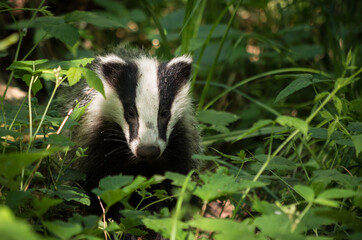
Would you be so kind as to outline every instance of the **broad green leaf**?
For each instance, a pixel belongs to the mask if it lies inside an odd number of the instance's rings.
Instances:
[[[90,204],[90,199],[81,189],[74,187],[63,185],[59,185],[56,190],[53,190],[53,193],[59,197],[67,201],[75,201],[83,204],[89,206]]]
[[[330,94],[328,93],[330,92],[323,92],[319,93],[319,94],[315,96],[314,101],[314,103],[320,100]]]
[[[14,180],[14,177],[22,172],[22,170],[30,164],[40,159],[41,158],[46,157],[57,151],[61,149],[50,149],[32,153],[12,153],[0,155],[0,183],[11,188],[16,186],[17,182],[19,180]]]
[[[160,218],[155,219],[157,218],[146,217],[148,218],[143,218],[143,220],[142,221],[147,228],[151,229],[156,232],[161,234],[164,238],[170,239],[171,235],[170,236],[172,224],[172,218],[164,218],[160,219]],[[189,234],[185,231],[183,231],[184,228],[185,230],[188,226],[184,223],[180,221],[177,221],[176,235],[176,239],[179,240],[188,239],[185,237]]]
[[[50,198],[43,196],[40,200],[36,198],[33,198],[33,202],[35,213],[39,216],[41,216],[48,211],[50,207],[57,205],[63,202],[63,200]]]
[[[318,195],[318,198],[332,199],[337,198],[347,198],[352,197],[357,195],[359,194],[355,191],[350,190],[346,189],[340,189],[335,188],[331,189],[327,189],[327,190],[323,192]]]
[[[80,121],[79,120],[83,115],[88,107],[90,105],[91,101],[86,105],[81,107],[79,107],[79,103],[77,104],[72,113],[70,116],[71,118],[72,119],[76,121]]]
[[[272,123],[272,120],[267,119],[265,120],[260,120],[253,124],[251,128],[250,128],[244,133],[237,138],[234,142],[238,141],[251,134],[268,125]]]
[[[210,172],[199,175],[200,180],[204,183],[200,186],[198,186],[194,189],[193,194],[199,197],[205,202],[209,202],[219,197],[234,193],[239,193],[243,190],[248,188],[265,186],[266,184],[260,182],[244,181],[245,180],[235,181],[235,176],[227,175],[223,168],[218,168],[215,173]],[[190,188],[191,191],[194,188]]]
[[[240,117],[234,114],[226,112],[211,110],[213,109],[209,110],[203,110],[198,112],[197,114],[197,118],[200,122],[208,124],[211,124],[211,128],[212,128],[220,132],[225,132],[223,133],[229,132],[228,128],[226,127],[231,123],[237,121]]]
[[[292,45],[290,49],[293,59],[297,60],[302,59],[310,59],[318,55],[320,55],[324,53],[324,48],[320,45],[315,45],[317,44],[312,45],[308,44],[303,44],[299,45]]]
[[[182,174],[174,172],[166,172],[165,175],[165,177],[171,180],[172,180],[172,184],[176,186],[182,186],[186,178],[186,176]],[[193,188],[196,184],[190,181],[188,187],[191,188]]]
[[[47,60],[49,59],[40,59],[36,60],[32,60],[18,61],[14,61],[10,67],[13,66],[12,68],[16,68],[18,66],[28,66],[32,68],[35,64],[35,66],[38,65],[43,64],[49,61]]]
[[[280,211],[278,212],[277,210],[276,214],[267,215],[263,215],[259,217],[256,217],[254,221],[254,225],[261,230],[261,233],[265,236],[280,239],[276,237],[278,236],[292,233],[291,232],[290,230],[291,228],[291,223],[287,216]],[[294,238],[288,238],[291,239],[296,239]]]
[[[82,58],[80,59],[76,59],[64,61],[53,61],[43,64],[38,67],[42,68],[51,69],[58,68],[59,66],[64,70],[70,69],[72,67],[85,67],[89,64],[95,59],[93,58]]]
[[[69,138],[63,135],[59,134],[50,134],[47,139],[47,143],[53,145],[63,147],[71,147],[76,145],[76,143],[71,141]]]
[[[65,239],[63,240],[69,239],[73,236],[81,232],[82,231],[82,227],[80,224],[74,223],[70,223],[59,220],[58,220],[50,222],[51,221],[43,221],[43,225],[52,233],[61,239]]]
[[[200,160],[209,161],[219,160],[220,158],[220,156],[203,155],[199,154],[194,154],[193,156],[192,154],[192,159],[196,159]]]
[[[103,84],[102,82],[94,71],[91,70],[86,68],[82,68],[82,74],[86,80],[88,84],[91,88],[93,88],[99,92],[104,96],[105,96]]]
[[[80,68],[76,67],[73,67],[69,68],[69,69],[66,74],[68,78],[67,77],[69,85],[69,86],[73,86],[75,84],[80,81],[82,74],[82,70],[81,72]]]
[[[339,97],[335,96],[333,98],[333,102],[336,109],[339,115],[340,115],[343,109],[343,105],[341,99]]]
[[[355,176],[351,176],[347,174],[343,174],[339,172],[335,169],[329,169],[327,170],[319,170],[313,171],[312,183],[313,182],[321,182],[327,185],[328,184],[333,181],[333,182],[337,182],[339,184],[344,187],[352,188],[357,186],[360,182],[360,180]]]
[[[8,191],[6,195],[6,205],[10,207],[12,211],[16,212],[24,206],[23,204],[28,204],[29,201],[33,198],[32,194],[32,190],[29,190],[25,192],[23,191]]]
[[[117,176],[108,176],[100,180],[99,185],[99,186],[102,190],[117,189],[129,184],[132,182],[133,178],[132,176],[124,176],[121,175]]]
[[[123,217],[125,218],[121,218],[121,221],[124,226],[127,230],[137,226],[142,225],[142,219],[148,217],[149,217],[150,214],[146,211],[125,209],[120,211]]]
[[[120,189],[111,189],[104,191],[103,191],[99,194],[94,188],[93,193],[94,193],[100,196],[100,197],[106,204],[108,208],[110,207],[119,201],[123,199],[123,198],[128,195],[122,190]]]
[[[285,88],[278,94],[274,102],[274,103],[278,102],[283,99],[287,97],[297,91],[307,87],[312,84],[311,80],[313,77],[312,75],[308,74],[302,74],[299,76]]]
[[[294,185],[294,190],[300,195],[308,202],[312,202],[314,199],[314,195],[315,197],[313,189],[307,186],[301,185],[296,185],[295,187]]]
[[[72,67],[65,73],[67,73],[69,85],[71,86],[77,83],[81,78],[82,77],[84,77],[89,86],[100,92],[103,96],[105,96],[103,84],[96,73],[93,71],[87,68],[81,67]]]
[[[328,135],[328,139],[330,139],[331,135],[335,132],[337,123],[339,122],[336,121],[334,121],[330,123],[327,130]]]
[[[361,151],[362,153],[362,134],[359,135],[351,136],[352,141],[355,147],[356,153],[357,158],[359,154]]]
[[[44,17],[40,17],[36,18],[31,26],[36,28],[40,28],[42,29],[50,35],[58,39],[64,43],[70,46],[72,46],[78,42],[80,37],[80,36],[77,29],[73,26],[65,22],[63,17],[46,16]]]
[[[339,202],[332,200],[319,197],[318,197],[312,202],[318,204],[325,206],[337,208],[339,207]]]
[[[279,156],[275,156],[269,164],[266,169],[271,170],[291,170],[296,168],[297,166],[295,163],[283,157]],[[264,163],[267,161],[268,157],[268,155],[264,154],[261,154],[253,156],[257,159],[257,160],[263,163]]]
[[[254,233],[254,229],[246,222],[248,221],[240,222],[235,220],[229,219],[224,219],[202,218],[197,218],[189,222],[190,226],[203,230],[207,232],[213,232],[212,239],[221,240],[225,240],[225,239],[229,240],[252,239],[261,239],[256,235]]]
[[[96,26],[106,28],[113,28],[126,27],[119,21],[115,21],[112,19],[106,16],[97,13],[97,12],[78,11],[74,11],[65,15],[65,21],[69,23],[75,23],[84,22],[95,25]]]
[[[305,135],[307,135],[308,131],[308,124],[303,120],[295,117],[285,116],[279,116],[276,120],[276,122],[283,126],[287,126],[296,128],[297,129],[302,133]]]
[[[40,90],[44,87],[43,86],[39,78],[36,79],[36,81],[34,81],[35,79],[35,77],[33,77],[34,79],[32,85],[32,89],[31,89],[34,96],[39,90]],[[32,76],[29,74],[24,74],[22,78],[22,79],[28,86],[29,88],[31,80]]]
[[[25,135],[21,133],[16,131],[10,130],[8,129],[0,128],[0,137],[9,136],[13,137],[15,139],[19,137],[23,137]]]
[[[25,220],[16,218],[9,208],[3,205],[1,206],[0,207],[0,238],[6,240],[25,240],[23,239],[30,240],[40,240],[44,239],[43,237],[39,235],[33,230],[31,225],[26,221]]]
[[[347,129],[350,131],[358,133],[362,133],[362,122],[351,122],[350,124],[349,122]]]
[[[346,86],[351,83],[354,79],[350,78],[338,78],[335,83],[335,88],[340,88]]]
[[[324,128],[309,128],[309,132],[313,135],[311,135],[312,138],[323,139],[328,139],[328,129]],[[335,131],[331,134],[330,139],[335,140],[343,138],[343,134],[339,131]]]

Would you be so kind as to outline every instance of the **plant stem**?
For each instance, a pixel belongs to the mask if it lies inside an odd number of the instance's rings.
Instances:
[[[307,68],[286,68],[284,69],[279,69],[270,71],[256,75],[246,79],[231,87],[221,93],[206,105],[203,109],[205,110],[209,108],[211,106],[218,100],[233,90],[245,84],[260,78],[265,77],[270,75],[274,75],[282,73],[293,72],[303,72],[314,73],[319,74],[326,77],[330,77],[330,75],[324,72],[322,72],[318,70]]]
[[[210,84],[212,78],[217,65],[220,54],[225,42],[226,38],[227,37],[233,21],[239,8],[242,1],[243,0],[239,0],[231,17],[228,23],[227,28],[224,34],[219,46],[212,66],[209,72],[207,80],[202,92],[200,99],[198,108],[199,110],[203,107]]]
[[[219,16],[214,23],[203,45],[201,49],[200,54],[197,61],[196,66],[194,69],[194,72],[191,84],[191,88],[193,91],[195,84],[196,80],[200,66],[203,55],[210,41],[214,31],[219,23],[226,13],[229,7],[233,4],[235,0],[233,0],[228,3],[228,4],[223,10],[220,14]]]
[[[189,172],[185,179],[182,187],[180,193],[178,200],[177,200],[175,212],[174,216],[172,218],[171,232],[171,236],[170,240],[175,240],[176,238],[177,226],[177,222],[181,213],[181,208],[183,200],[188,183],[189,182],[194,171],[193,170]]]
[[[257,181],[265,169],[269,164],[274,157],[300,132],[297,128],[289,136],[273,153],[271,156],[269,154],[267,160],[259,170],[258,172],[253,179],[253,182]],[[307,123],[310,123],[314,118],[320,111],[335,95],[340,89],[344,87],[345,86],[337,85],[334,89],[324,100],[318,107],[316,110],[314,110],[306,120]],[[246,189],[233,213],[233,218],[235,218],[237,212],[240,207],[241,203],[249,192],[250,191],[250,187]],[[362,72],[362,67],[361,69],[348,78],[352,79]]]

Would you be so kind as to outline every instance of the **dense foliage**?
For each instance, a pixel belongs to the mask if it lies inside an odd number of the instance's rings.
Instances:
[[[362,151],[362,123],[361,40],[362,4],[357,0],[346,1],[338,0],[250,0],[208,1],[204,0],[172,1],[155,0],[144,1],[87,0],[73,1],[23,1],[24,6],[15,6],[13,1],[0,1],[0,43],[1,79],[7,83],[1,98],[0,135],[0,239],[122,239],[128,233],[149,238],[148,229],[172,239],[362,239],[361,217],[362,199],[361,179]],[[85,177],[70,168],[69,162],[65,161],[70,148],[78,149],[72,162],[83,157],[85,149],[79,148],[66,133],[75,125],[85,109],[76,106],[69,119],[61,116],[55,95],[60,86],[71,87],[83,78],[96,90],[103,92],[102,83],[95,73],[87,67],[99,51],[119,45],[143,48],[151,54],[167,60],[176,55],[191,53],[194,57],[192,84],[203,139],[204,155],[193,156],[205,162],[205,167],[198,173],[198,180],[192,180],[192,172],[186,176],[169,172],[149,179],[119,175],[104,178],[93,192],[98,195],[105,213],[117,202],[124,203],[123,218],[111,220],[101,216],[81,214],[83,207],[90,204],[89,197],[74,182]],[[135,193],[142,196],[142,201],[156,196],[161,201],[176,200],[175,209],[164,209],[157,213],[149,212],[147,208],[133,208],[126,202],[130,195]],[[149,192],[149,186],[157,183],[168,178],[175,187],[174,195],[168,196],[161,190]],[[15,102],[7,98],[8,88],[16,84],[26,91],[26,97]],[[190,207],[191,196],[200,200],[200,208]]]

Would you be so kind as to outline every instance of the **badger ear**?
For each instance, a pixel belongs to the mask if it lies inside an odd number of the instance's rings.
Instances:
[[[95,59],[95,70],[99,76],[102,80],[102,81],[114,86],[117,81],[122,73],[124,68],[127,63],[121,58],[113,54],[112,55],[100,56]]]
[[[169,74],[171,74],[175,77],[180,81],[184,83],[188,81],[190,77],[192,68],[192,57],[189,55],[182,55],[184,56],[177,57],[173,59],[167,63],[167,69]]]

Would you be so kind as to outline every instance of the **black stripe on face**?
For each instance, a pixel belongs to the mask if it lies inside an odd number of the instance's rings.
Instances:
[[[159,137],[165,141],[166,141],[167,125],[170,120],[171,116],[171,108],[175,97],[181,88],[188,82],[191,72],[191,64],[186,62],[181,61],[173,64],[167,67],[167,63],[160,63],[158,70],[159,99],[160,99],[159,105],[158,120],[158,125]]]
[[[126,64],[116,63],[107,63],[102,65],[102,73],[109,84],[114,88],[118,95],[123,105],[124,113],[124,117],[129,126],[129,141],[131,141],[137,137],[138,133],[139,124],[138,119],[138,114],[135,101],[136,97],[136,91],[138,79],[138,70],[137,65],[133,62],[127,62]]]

